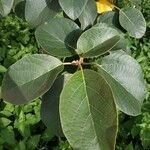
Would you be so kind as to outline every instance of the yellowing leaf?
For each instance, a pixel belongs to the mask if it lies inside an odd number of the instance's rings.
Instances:
[[[112,11],[114,7],[114,5],[108,0],[98,0],[96,3],[97,7],[97,11],[98,13],[102,13],[108,11]]]

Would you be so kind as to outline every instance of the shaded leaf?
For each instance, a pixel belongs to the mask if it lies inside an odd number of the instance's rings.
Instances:
[[[97,19],[97,23],[105,23],[110,26],[114,28],[114,27],[119,28],[120,27],[119,20],[119,13],[114,11],[108,11],[110,12],[106,12],[100,15]]]
[[[80,35],[81,31],[78,26],[78,25],[69,19],[61,18],[57,18],[48,23],[43,25],[38,28],[37,29],[35,34],[36,36],[36,38],[40,46],[47,52],[52,55],[56,56],[65,57],[75,55],[76,42],[78,38]]]
[[[70,75],[69,74],[65,74],[63,75],[58,77],[55,81],[53,85],[49,91],[42,97],[41,112],[41,116],[42,120],[49,130],[53,136],[57,135],[58,136],[64,136],[62,130],[60,122],[59,109],[59,103],[60,95],[65,83],[70,77]]]

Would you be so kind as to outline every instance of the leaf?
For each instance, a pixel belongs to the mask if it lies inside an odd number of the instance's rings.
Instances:
[[[13,6],[13,10],[16,16],[17,15],[20,19],[21,17],[24,21],[25,19],[25,12],[26,0],[14,0]]]
[[[127,44],[128,46],[127,41],[128,40],[124,38],[124,36],[120,34],[120,39],[111,50],[112,51],[121,50],[121,49],[125,51],[129,51],[126,49],[128,49]]]
[[[121,31],[117,28],[112,25],[114,24],[111,24],[111,19],[110,21],[108,17],[108,21],[106,16],[106,20],[104,19],[105,17],[100,20],[103,22],[104,20],[105,23],[98,23],[93,26],[96,27],[111,27],[117,30],[119,33],[120,38],[116,43],[116,44],[109,50],[114,51],[122,49],[125,51],[127,51],[127,39],[123,38],[126,36],[121,32],[123,31]]]
[[[110,12],[106,12],[100,15],[97,19],[97,23],[105,23],[111,27],[114,28],[115,27],[119,29],[120,28],[119,17],[119,13],[114,11],[108,11]]]
[[[0,0],[0,15],[2,15],[4,17],[9,14],[13,5],[13,0]]]
[[[2,65],[0,65],[0,73],[3,73],[7,71],[7,69]]]
[[[57,135],[58,136],[64,136],[62,130],[60,122],[59,109],[59,103],[60,95],[65,83],[70,77],[70,75],[69,74],[65,74],[63,75],[58,77],[55,81],[53,85],[49,91],[42,97],[41,112],[41,116],[42,120],[53,136]]]
[[[14,147],[17,142],[15,138],[15,135],[14,130],[12,126],[8,126],[8,127],[3,129],[3,130],[0,131],[0,134],[2,138],[2,142],[3,141],[5,145],[11,145],[9,146]]]
[[[14,0],[13,7],[16,7],[17,4],[26,0]]]
[[[60,5],[64,11],[70,18],[74,20],[78,18],[81,14],[82,12],[85,8],[88,2],[88,0],[68,0],[70,1],[66,0],[59,0]]]
[[[61,62],[58,59],[48,55],[42,54],[33,54],[35,55],[30,55],[23,58],[11,66],[6,73],[3,81],[2,88],[2,97],[9,102],[13,103],[14,104],[23,104],[40,96],[46,92],[48,91],[48,90],[52,85],[55,79],[59,73],[63,70],[63,66]]]
[[[147,92],[143,78],[143,75],[139,64],[132,57],[128,55],[123,51],[119,51],[115,51],[113,52],[109,55],[103,58],[102,62],[99,66],[99,70],[105,79],[107,80],[111,87],[113,92],[118,109],[129,115],[131,115],[135,116],[140,114],[141,113],[141,109],[142,103],[145,97]]]
[[[48,20],[53,19],[60,10],[60,7],[58,3],[58,0],[35,0],[37,1],[33,0],[26,0],[25,12],[25,16],[26,20],[30,25],[32,27],[36,27]]]
[[[103,24],[101,28],[100,25],[96,27],[94,27],[84,32],[79,38],[77,42],[77,47],[76,52],[83,57],[95,57],[103,54],[111,50],[116,44],[120,39],[119,33],[114,29],[106,26],[105,28]]]
[[[117,114],[113,96],[110,88],[106,81],[97,73],[91,70],[87,70],[79,71],[75,73],[67,83],[64,88],[61,94],[60,105],[60,115],[62,127],[64,133],[67,139],[73,148],[73,149],[84,150],[98,150],[102,149],[103,150],[114,149],[116,135],[117,129]]]
[[[107,12],[108,11],[112,11],[114,7],[114,5],[108,0],[97,0],[96,4],[97,6],[97,12],[100,13]]]
[[[95,2],[95,0],[88,0],[88,1],[81,14],[79,17],[79,20],[81,24],[81,28],[84,29],[90,25],[92,25],[94,22],[96,18],[97,14]]]
[[[134,8],[124,8],[120,10],[119,20],[122,27],[128,32],[130,36],[137,38],[141,38],[145,33],[146,29],[146,22],[142,14],[138,9]]]
[[[8,119],[1,116],[0,119],[0,125],[1,131],[4,127],[5,129],[11,122],[12,121]]]
[[[37,29],[35,34],[37,41],[42,48],[51,55],[56,56],[62,57],[66,57],[71,56],[76,54],[75,50],[76,46],[76,42],[78,38],[80,35],[81,31],[78,26],[78,25],[69,19],[61,18],[57,18],[48,23],[41,26]]]
[[[40,140],[40,135],[33,135],[25,142],[29,143],[27,145],[27,149],[29,149],[33,150],[37,148],[39,144]]]

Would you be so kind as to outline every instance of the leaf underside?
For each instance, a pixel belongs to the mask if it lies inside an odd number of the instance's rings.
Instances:
[[[140,114],[141,113],[141,109],[142,103],[144,99],[146,96],[147,91],[143,77],[142,71],[140,65],[130,56],[123,51],[121,50],[119,51],[115,51],[113,52],[109,55],[103,58],[101,64],[100,62],[99,71],[103,77],[107,80],[110,85],[112,89],[115,100],[117,105],[120,110],[129,115],[131,115],[135,116]]]
[[[52,85],[55,79],[59,73],[63,70],[63,66],[61,62],[58,59],[48,55],[42,54],[33,54],[35,55],[30,55],[22,58],[22,59],[18,61],[9,68],[4,77],[2,87],[2,98],[14,104],[22,104],[34,99],[37,98],[43,94],[48,91],[48,90]]]
[[[110,150],[114,149],[116,135],[117,129],[117,114],[112,93],[110,87],[102,77],[97,73],[91,70],[82,70],[84,71],[79,71],[75,73],[67,83],[61,94],[60,109],[60,114],[61,122],[64,133],[72,147],[79,150],[98,150],[105,149]]]

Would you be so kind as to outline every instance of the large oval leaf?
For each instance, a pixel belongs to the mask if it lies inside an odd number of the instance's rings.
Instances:
[[[63,70],[63,66],[61,62],[58,59],[48,55],[40,54],[33,54],[35,55],[30,55],[23,58],[11,66],[6,73],[3,81],[2,88],[2,97],[9,102],[13,103],[14,104],[22,104],[34,99],[40,96],[46,92],[48,91],[48,90],[52,85],[55,79],[59,73]]]
[[[90,25],[92,25],[94,22],[96,18],[97,14],[97,12],[95,0],[88,0],[88,1],[81,14],[79,17],[79,20],[81,24],[81,28],[84,29]]]
[[[74,149],[83,150],[113,150],[114,148],[117,129],[117,114],[113,96],[110,88],[106,81],[97,73],[91,70],[83,70],[75,73],[67,83],[65,87],[62,92],[60,102],[60,112],[61,122],[64,133],[71,145]]]
[[[101,55],[109,51],[117,44],[120,39],[119,33],[114,29],[107,26],[105,28],[103,24],[102,23],[102,28],[99,23],[99,25],[88,30],[83,33],[80,37],[77,43],[77,48],[76,52],[83,57],[93,57]]]
[[[53,136],[57,135],[58,136],[64,136],[62,130],[60,120],[59,109],[59,105],[60,95],[65,84],[67,80],[68,81],[71,76],[70,74],[65,74],[63,75],[62,75],[57,78],[52,86],[48,92],[44,94],[42,98],[41,111],[41,116],[42,120],[46,126],[48,130],[51,134]]]
[[[64,57],[71,56],[76,54],[75,50],[76,46],[76,42],[78,38],[80,35],[81,30],[79,28],[77,24],[76,24],[72,21],[68,19],[62,18],[57,18],[48,23],[41,26],[37,29],[35,34],[38,42],[41,47],[50,54],[55,56]]]
[[[110,85],[112,89],[116,102],[117,105],[120,110],[127,114],[135,116],[140,114],[141,113],[141,109],[142,103],[144,99],[146,96],[146,90],[147,92],[143,78],[142,72],[139,64],[130,56],[123,51],[114,51],[109,55],[103,58],[102,63],[101,61],[101,66],[99,66],[99,70],[101,73],[103,75]]]
[[[60,7],[58,3],[58,0],[35,0],[37,1],[33,0],[26,0],[25,13],[25,17],[27,21],[27,23],[28,21],[31,27],[35,27],[41,24],[46,21],[51,19],[54,18],[55,15],[60,11]]]
[[[145,34],[146,28],[146,22],[142,14],[138,9],[134,8],[124,8],[120,10],[119,20],[121,25],[124,29],[128,31],[129,35],[136,38],[140,38]]]
[[[0,0],[0,15],[5,16],[10,13],[11,10],[13,5],[14,0]]]
[[[59,2],[61,6],[64,11],[70,18],[74,20],[78,18],[81,14],[85,7],[88,1],[89,0],[59,0]]]

